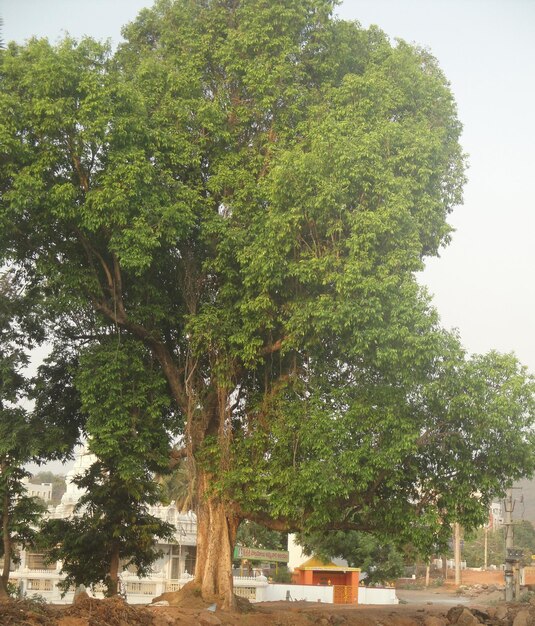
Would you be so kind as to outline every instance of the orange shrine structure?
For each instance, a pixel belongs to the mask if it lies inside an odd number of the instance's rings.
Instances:
[[[293,584],[306,585],[334,586],[334,603],[358,603],[358,592],[360,569],[342,565],[337,565],[331,562],[324,562],[316,557],[312,557],[299,566],[294,569],[292,579]]]

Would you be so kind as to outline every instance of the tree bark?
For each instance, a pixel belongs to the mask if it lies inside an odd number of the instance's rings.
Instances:
[[[210,494],[210,475],[201,471],[198,477],[199,501],[197,516],[197,553],[195,573],[195,583],[200,587],[203,599],[217,603],[221,608],[230,609],[235,608],[236,603],[233,588],[232,565],[232,556],[238,527],[241,520],[232,510],[232,506],[223,502],[217,497]]]
[[[118,595],[118,579],[120,558],[119,555],[119,547],[115,545],[111,556],[109,572],[108,593],[109,597]]]
[[[11,537],[9,529],[9,495],[6,485],[6,490],[3,496],[2,503],[2,516],[3,548],[4,552],[3,559],[3,569],[2,574],[0,577],[0,598],[5,598],[9,597],[8,589],[8,585],[10,569],[12,548],[11,543]]]

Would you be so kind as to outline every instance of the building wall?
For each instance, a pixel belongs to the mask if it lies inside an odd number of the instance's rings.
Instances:
[[[306,556],[302,550],[301,546],[298,545],[295,540],[295,534],[288,534],[288,551],[289,553],[288,568],[291,573],[292,571],[307,560],[308,556]]]
[[[358,598],[359,604],[371,604],[375,605],[398,604],[399,600],[397,597],[395,588],[384,587],[378,588],[360,586],[358,590],[359,593]]]
[[[50,502],[52,499],[52,490],[53,486],[52,483],[48,483],[34,484],[29,482],[27,478],[23,482],[26,489],[27,495],[31,497],[37,497],[41,498],[44,502]]]

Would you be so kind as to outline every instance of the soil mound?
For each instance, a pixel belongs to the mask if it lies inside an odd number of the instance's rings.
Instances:
[[[167,602],[171,606],[194,610],[204,610],[213,611],[222,607],[221,600],[215,597],[207,601],[203,599],[200,586],[193,582],[190,582],[179,590],[175,592],[166,592],[157,597],[152,600],[152,604],[163,602]],[[248,613],[254,610],[253,606],[247,599],[235,596],[235,605],[234,610],[238,613]]]
[[[56,626],[57,622],[56,615],[56,611],[51,607],[45,604],[38,603],[34,601],[20,600],[6,600],[0,602],[0,624],[3,626],[19,626],[23,624],[29,626]]]
[[[58,626],[97,626],[152,626],[152,615],[147,609],[130,605],[120,598],[112,598],[100,600],[82,594],[74,604],[62,611],[62,617],[58,622]],[[72,618],[79,618],[74,622]]]
[[[189,583],[177,591],[164,593],[152,600],[152,604],[163,601],[168,602],[170,606],[201,610],[206,609],[213,604],[217,604],[217,601],[209,602],[203,600],[200,587],[193,583]]]

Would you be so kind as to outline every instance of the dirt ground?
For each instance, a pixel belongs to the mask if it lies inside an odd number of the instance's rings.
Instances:
[[[502,602],[503,592],[495,587],[503,582],[500,572],[482,572],[464,571],[463,586],[459,591],[449,580],[447,585],[423,589],[417,580],[412,588],[398,589],[399,605],[377,606],[350,606],[300,602],[282,602],[260,603],[251,606],[249,612],[241,613],[218,610],[212,611],[198,602],[193,606],[131,606],[119,599],[99,600],[83,597],[74,604],[67,606],[40,605],[30,602],[14,601],[0,603],[0,626],[310,626],[315,623],[321,626],[445,626],[452,624],[488,624],[494,626],[509,626],[517,622],[519,613],[523,612],[523,624],[535,624],[535,604],[506,605]]]
[[[81,609],[44,607],[41,612],[12,603],[0,603],[0,625],[5,626],[219,626],[302,626],[340,624],[347,626],[423,626],[425,618],[429,616],[444,616],[447,611],[443,606],[400,605],[393,607],[379,607],[317,606],[312,603],[296,602],[292,604],[275,602],[256,605],[252,612],[244,614],[216,610],[215,612],[171,606],[163,607],[122,607],[109,600],[93,600],[93,606]]]

